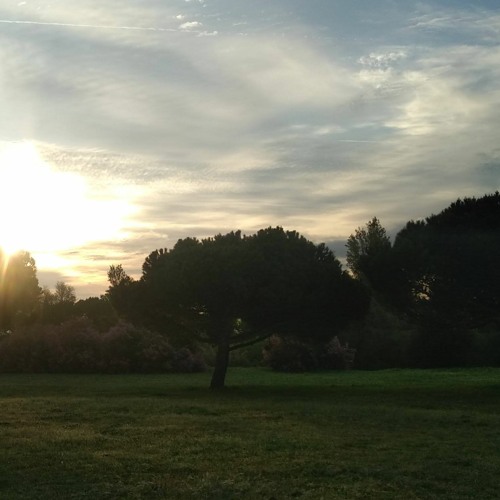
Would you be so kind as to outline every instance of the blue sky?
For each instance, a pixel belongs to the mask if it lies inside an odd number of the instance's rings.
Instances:
[[[450,1],[286,0],[245,2],[238,0],[80,0],[70,5],[65,1],[0,1],[0,95],[2,102],[0,133],[0,169],[30,161],[22,184],[5,181],[0,189],[20,192],[8,202],[11,217],[27,208],[38,215],[33,229],[28,214],[17,224],[39,238],[25,241],[38,263],[41,282],[51,287],[60,278],[74,285],[80,296],[100,294],[106,289],[106,271],[110,264],[122,263],[131,274],[137,275],[145,256],[156,247],[171,247],[179,237],[203,237],[236,229],[249,233],[272,224],[297,230],[316,242],[327,241],[341,258],[348,235],[375,215],[393,235],[407,220],[425,217],[463,196],[479,196],[500,188],[500,8],[495,1]],[[21,192],[31,182],[29,198]]]

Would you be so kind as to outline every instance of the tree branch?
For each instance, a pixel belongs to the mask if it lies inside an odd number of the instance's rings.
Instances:
[[[266,334],[255,338],[251,340],[230,346],[229,350],[231,351],[252,345],[262,340],[264,340],[270,336],[270,334]]]

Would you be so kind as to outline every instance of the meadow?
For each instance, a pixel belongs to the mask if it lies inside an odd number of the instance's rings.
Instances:
[[[231,368],[227,377],[228,390],[214,393],[207,389],[211,374],[169,375],[0,375],[0,499],[24,499],[270,499],[430,499],[499,498],[500,483],[500,369],[350,371],[307,374],[279,374],[260,368]]]

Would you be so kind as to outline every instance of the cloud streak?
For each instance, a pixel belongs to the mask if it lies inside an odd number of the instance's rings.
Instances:
[[[43,26],[60,27],[83,28],[114,30],[148,31],[167,32],[175,32],[179,30],[171,28],[152,27],[132,26],[99,25],[93,24],[80,24],[70,23],[48,22],[24,20],[18,20],[0,19],[0,23],[5,24],[34,25]]]

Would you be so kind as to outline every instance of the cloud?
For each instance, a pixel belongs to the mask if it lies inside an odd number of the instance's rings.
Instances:
[[[404,50],[398,50],[384,53],[371,53],[367,56],[362,56],[359,60],[360,64],[364,66],[368,66],[370,68],[383,69],[387,69],[394,65],[397,62],[406,58],[408,53]]]
[[[203,24],[197,21],[189,21],[184,23],[179,26],[179,29],[183,30],[187,30],[187,31],[199,28],[201,28]]]
[[[198,33],[198,37],[212,36],[216,36],[220,33],[216,30],[214,31],[210,31],[212,32],[206,31],[200,32]]]
[[[466,130],[472,136],[474,128],[491,119],[492,106],[500,105],[500,94],[493,83],[500,75],[500,49],[458,46],[452,49],[436,50],[432,55],[419,60],[418,67],[401,75],[407,86],[413,90],[411,97],[400,109],[399,117],[391,121],[387,124],[411,134],[450,134]]]
[[[475,43],[498,44],[498,35],[500,31],[500,13],[496,10],[491,10],[479,7],[472,9],[466,9],[465,6],[459,7],[447,7],[441,6],[438,8],[432,4],[419,4],[420,13],[410,21],[408,28],[411,30],[423,32],[429,35],[440,36],[449,35],[447,43],[455,43],[459,40],[463,42],[468,42],[474,40]]]
[[[56,27],[77,28],[87,28],[105,30],[121,30],[144,31],[176,31],[172,29],[158,27],[136,26],[103,25],[97,24],[79,24],[69,23],[47,22],[24,20],[12,20],[0,19],[0,24],[9,24],[32,25]]]
[[[139,273],[143,258],[154,248],[173,245],[179,237],[206,236],[238,228],[248,232],[277,223],[300,231],[316,241],[339,242],[376,214],[391,231],[409,220],[440,210],[454,199],[495,185],[499,154],[496,135],[500,107],[499,82],[498,14],[488,11],[417,6],[417,16],[409,6],[392,7],[389,1],[368,11],[320,1],[313,10],[300,2],[259,2],[251,8],[244,2],[153,2],[147,7],[138,0],[102,2],[83,0],[70,9],[58,2],[37,10],[32,5],[0,7],[0,18],[40,24],[1,24],[0,49],[4,77],[0,82],[4,105],[0,117],[0,137],[7,141],[24,137],[35,141],[44,158],[60,171],[81,174],[104,197],[118,194],[131,200],[138,211],[128,222],[126,240],[99,241],[64,255],[64,273],[89,290],[97,286],[110,263],[123,263],[127,270]],[[244,23],[246,37],[237,32]]]

